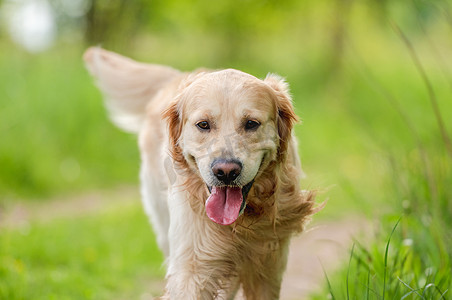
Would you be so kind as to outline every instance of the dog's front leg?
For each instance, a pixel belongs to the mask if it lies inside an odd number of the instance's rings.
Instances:
[[[195,212],[191,208],[186,193],[170,193],[169,205],[171,221],[169,231],[170,254],[167,260],[168,268],[167,272],[166,299],[176,300],[189,299],[197,300],[226,299],[235,287],[237,278],[236,267],[233,259],[234,249],[230,242],[230,233],[224,228],[210,221],[206,217]]]
[[[208,254],[201,249],[196,248],[187,248],[179,253],[179,255],[175,256],[170,255],[168,266],[166,291],[166,295],[170,300],[189,299],[197,300],[226,299],[230,299],[233,294],[235,294],[237,279],[234,271],[235,267],[232,262],[222,259],[218,259],[211,257],[212,253]]]
[[[242,283],[243,291],[247,300],[274,300],[279,298],[281,283],[283,274],[286,269],[289,239],[285,239],[266,244],[269,250],[265,255],[254,257],[246,263],[240,273],[240,279]]]

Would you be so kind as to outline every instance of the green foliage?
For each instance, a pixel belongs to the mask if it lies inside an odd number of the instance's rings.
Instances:
[[[344,58],[347,63],[337,85],[333,85],[333,92],[326,95],[336,97],[336,103],[323,100],[314,111],[321,111],[325,119],[322,125],[327,142],[318,140],[301,149],[306,156],[314,145],[312,157],[305,160],[311,162],[318,157],[327,158],[319,164],[334,166],[329,175],[340,183],[339,191],[334,191],[326,209],[326,213],[337,216],[340,205],[346,203],[347,209],[359,206],[370,214],[381,219],[381,227],[368,246],[363,246],[357,241],[351,255],[350,265],[333,274],[327,274],[324,290],[313,299],[324,299],[328,296],[337,299],[450,299],[452,262],[451,207],[452,158],[448,149],[448,139],[452,133],[452,110],[449,66],[441,59],[441,51],[435,50],[443,29],[450,30],[445,19],[440,17],[439,10],[429,10],[428,14],[435,13],[438,22],[433,27],[442,28],[432,32],[422,12],[410,6],[401,5],[410,9],[413,15],[406,14],[400,19],[400,10],[393,11],[393,23],[403,24],[402,34],[409,40],[404,41],[394,25],[392,30],[372,33],[373,42],[360,34],[360,27],[351,27],[353,33],[349,38],[350,51]],[[309,118],[312,112],[306,110],[305,123],[301,136],[309,139]],[[388,237],[398,216],[403,216],[389,243]],[[332,150],[326,146],[334,144],[342,146],[334,148],[336,162],[325,153]],[[390,33],[399,44],[388,44]],[[328,128],[333,128],[333,123],[339,125],[328,135]],[[435,99],[439,108],[439,115],[435,110]],[[416,28],[423,30],[420,36]],[[417,27],[406,26],[415,23]],[[338,116],[348,116],[349,120]]]
[[[365,68],[364,78],[368,81],[366,85],[358,84],[359,78],[352,77],[349,88],[354,93],[366,95],[363,100],[376,91],[382,95],[373,99],[382,101],[367,105],[357,103],[348,109],[353,112],[361,126],[373,139],[372,143],[380,152],[373,157],[374,171],[367,174],[372,182],[365,185],[366,193],[358,186],[354,191],[346,190],[346,195],[358,201],[376,201],[371,206],[381,220],[381,228],[372,240],[369,246],[363,246],[358,240],[352,251],[350,264],[335,274],[328,274],[328,285],[313,299],[325,299],[325,295],[331,294],[336,299],[450,299],[452,260],[452,242],[451,227],[452,213],[450,184],[452,180],[452,158],[447,150],[447,140],[441,134],[442,129],[448,135],[451,131],[450,114],[452,105],[449,100],[450,90],[446,81],[438,76],[438,70],[429,67],[427,80],[431,81],[433,94],[425,92],[429,87],[413,64],[396,64],[396,75],[379,73],[386,67]],[[443,128],[433,110],[431,99],[432,95],[437,99],[441,108],[440,115],[446,119]],[[397,229],[392,227],[399,215],[403,215]],[[350,179],[350,185],[365,182],[365,180]],[[421,56],[421,62],[427,60],[426,56]],[[388,238],[392,229],[394,234]]]
[[[322,293],[315,294],[312,299],[325,299],[325,294],[329,295],[336,299],[449,299],[452,286],[450,271],[452,267],[450,251],[445,248],[446,242],[442,240],[437,240],[439,227],[433,226],[426,228],[416,220],[406,217],[402,217],[400,227],[394,226],[393,232],[384,245],[383,240],[383,233],[381,233],[370,247],[363,246],[358,242],[354,245],[348,267],[333,276],[333,284],[329,283]],[[384,233],[388,227],[383,225]],[[386,220],[390,224],[390,219]]]
[[[13,197],[39,198],[52,194],[83,188],[110,186],[116,183],[137,182],[138,164],[138,152],[134,136],[123,133],[113,127],[107,119],[100,95],[82,63],[81,56],[81,49],[70,49],[63,46],[37,57],[20,51],[0,53],[0,198]]]
[[[82,217],[66,219],[56,219],[43,223],[24,224],[17,229],[1,229],[0,234],[0,299],[110,299],[115,298],[138,299],[142,291],[149,291],[149,288],[144,286],[151,278],[161,278],[163,274],[162,256],[156,245],[150,227],[139,202],[132,204],[120,205],[101,213],[91,214]]]

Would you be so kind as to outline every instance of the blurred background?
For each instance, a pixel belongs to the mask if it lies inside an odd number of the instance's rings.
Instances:
[[[197,1],[175,0],[0,0],[0,299],[7,299],[139,299],[161,290],[160,282],[164,275],[163,259],[154,242],[150,228],[139,204],[138,185],[139,156],[135,136],[121,132],[108,121],[100,95],[84,67],[81,57],[87,46],[100,46],[140,61],[169,65],[187,72],[199,67],[240,69],[263,79],[269,71],[284,76],[290,84],[296,110],[302,121],[296,128],[304,170],[308,176],[302,183],[303,187],[319,190],[319,202],[328,200],[327,205],[314,219],[332,221],[358,217],[372,224],[373,229],[365,246],[357,240],[342,269],[326,276],[325,288],[308,299],[349,299],[379,299],[388,296],[399,299],[447,299],[451,298],[452,211],[452,2],[448,0],[237,0]]]

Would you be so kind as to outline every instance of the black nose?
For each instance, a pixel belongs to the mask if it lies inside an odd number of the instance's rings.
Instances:
[[[240,174],[242,169],[242,165],[239,161],[231,160],[217,160],[213,162],[212,167],[212,171],[216,178],[220,181],[226,185],[228,185],[236,179]]]

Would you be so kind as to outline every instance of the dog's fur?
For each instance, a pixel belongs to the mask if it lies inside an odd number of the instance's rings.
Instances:
[[[99,48],[89,48],[84,57],[88,69],[95,78],[106,99],[106,104],[113,122],[121,128],[138,134],[142,162],[140,174],[144,207],[153,225],[160,247],[167,259],[167,283],[163,299],[233,299],[240,286],[247,299],[279,299],[280,286],[287,259],[289,241],[293,234],[301,231],[315,210],[313,193],[299,190],[301,171],[296,141],[292,134],[292,128],[297,119],[293,109],[287,85],[281,77],[270,74],[263,80],[233,69],[218,71],[200,70],[190,73],[184,73],[166,66],[139,63]],[[212,162],[218,158],[239,160],[243,166],[241,174],[234,182],[235,186],[242,187],[248,183],[252,184],[243,214],[231,225],[221,225],[214,222],[206,215],[206,199],[210,196],[209,187],[221,185],[211,171]],[[252,130],[245,130],[242,124],[248,120],[256,121],[260,126]],[[201,130],[196,125],[201,119],[211,124],[210,130]]]

